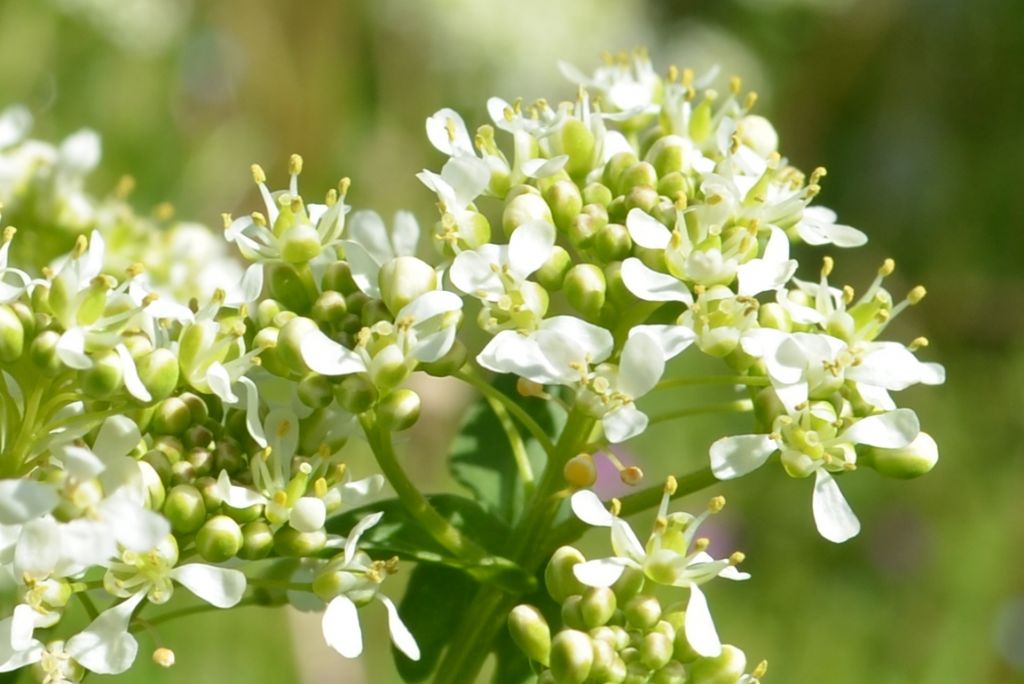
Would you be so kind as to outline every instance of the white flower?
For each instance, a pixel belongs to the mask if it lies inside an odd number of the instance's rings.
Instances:
[[[641,544],[629,524],[605,508],[599,498],[591,490],[581,490],[572,496],[571,503],[573,511],[579,519],[589,525],[611,528],[611,544],[615,555],[609,558],[588,561],[574,566],[574,572],[578,580],[587,586],[602,587],[612,586],[627,566],[642,571],[647,578],[659,584],[687,588],[690,594],[686,609],[685,628],[686,638],[698,654],[707,657],[718,657],[722,647],[705,598],[698,586],[718,577],[734,580],[748,580],[749,574],[737,571],[734,566],[743,560],[742,554],[735,554],[729,559],[716,560],[704,551],[708,540],[695,540],[696,531],[709,513],[721,510],[725,500],[716,497],[708,509],[697,517],[684,513],[668,513],[668,505],[677,485],[671,477],[666,484],[655,527],[646,544]]]
[[[901,409],[853,420],[840,419],[829,402],[813,402],[805,409],[777,417],[771,434],[754,434],[724,437],[712,444],[710,451],[711,468],[717,478],[723,480],[740,477],[762,466],[774,452],[780,451],[783,464],[790,475],[796,477],[815,475],[812,509],[818,532],[828,540],[839,543],[859,534],[860,524],[839,489],[831,473],[853,470],[856,462],[855,446],[859,444],[885,448],[902,448],[914,441],[920,431],[917,415],[909,409]]]

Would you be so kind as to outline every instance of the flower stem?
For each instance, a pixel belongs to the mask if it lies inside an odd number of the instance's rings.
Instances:
[[[744,385],[750,387],[759,387],[771,385],[768,377],[739,375],[735,376],[703,375],[701,376],[687,376],[664,379],[655,386],[655,391],[679,387],[714,384],[733,385]]]
[[[370,446],[379,466],[403,505],[412,517],[442,546],[459,558],[471,562],[477,561],[488,554],[474,542],[466,538],[446,519],[434,508],[419,489],[409,478],[397,460],[389,431],[380,426],[371,411],[360,415],[360,420]]]
[[[555,447],[551,440],[540,425],[518,404],[511,398],[496,389],[470,370],[465,369],[456,373],[456,377],[471,385],[481,393],[487,399],[499,403],[528,430],[533,438],[541,445],[548,457],[552,457]]]

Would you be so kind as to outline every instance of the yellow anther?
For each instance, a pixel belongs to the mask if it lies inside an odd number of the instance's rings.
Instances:
[[[759,94],[755,91],[751,91],[745,96],[744,105],[744,109],[749,111],[755,106],[759,98]]]
[[[73,249],[73,258],[78,258],[82,256],[88,248],[88,238],[84,235],[79,235],[76,239],[75,245]]]
[[[152,656],[153,662],[163,668],[171,668],[175,663],[175,654],[173,650],[165,647],[161,647],[154,650]]]
[[[742,79],[738,76],[733,75],[729,80],[729,89],[733,95],[738,95],[742,89]]]
[[[346,196],[351,184],[351,179],[347,177],[343,177],[343,178],[339,180],[338,186],[338,190],[339,196],[343,198]]]
[[[543,385],[524,378],[518,378],[516,386],[517,392],[524,397],[541,397],[546,396]]]
[[[505,120],[510,122],[514,120],[515,116],[515,112],[510,106],[506,106],[503,111],[503,116]]]
[[[302,211],[303,205],[301,197],[296,197],[291,198],[289,206],[292,212],[297,213]]]
[[[843,288],[843,300],[847,305],[851,304],[855,296],[855,292],[853,288],[849,285],[845,285]]]
[[[258,164],[254,163],[250,167],[253,179],[257,184],[261,184],[266,182],[266,176],[265,172],[262,167]]]
[[[289,158],[289,173],[292,175],[296,175],[301,174],[303,167],[303,158],[298,154],[292,154]]]
[[[678,81],[680,77],[680,71],[678,67],[674,64],[669,66],[667,74],[667,78],[670,83],[674,83]]]
[[[261,226],[267,226],[268,222],[265,216],[260,212],[256,211],[252,212],[250,216],[255,223]]]
[[[628,466],[620,471],[620,480],[625,484],[629,486],[635,486],[643,480],[644,475],[643,470],[636,466]]]
[[[690,68],[684,68],[682,71],[681,80],[682,84],[687,87],[692,87],[694,79],[694,71]]]
[[[825,167],[819,166],[813,170],[810,176],[809,182],[811,185],[815,185],[819,183],[819,181],[827,175],[827,171]]]
[[[768,668],[768,664],[767,660],[761,660],[758,664],[754,669],[751,674],[755,677],[763,677],[767,672]]]
[[[895,269],[895,262],[892,258],[888,258],[883,261],[882,266],[878,269],[878,274],[883,277],[889,276]]]
[[[695,550],[699,552],[705,550],[709,547],[710,543],[709,539],[705,537],[702,537],[695,540],[693,545]]]
[[[223,227],[226,231],[230,227],[233,221],[232,215],[226,212],[221,214],[221,216]]]
[[[323,498],[327,493],[328,488],[328,484],[325,478],[321,477],[314,481],[313,492],[315,496],[319,498]]]
[[[927,292],[924,286],[918,285],[911,289],[907,296],[907,300],[912,306],[918,303],[926,296]]]
[[[173,204],[165,201],[155,206],[153,210],[153,214],[156,219],[160,221],[165,221],[169,220],[174,216],[175,212]]]
[[[338,198],[338,193],[336,189],[332,188],[327,191],[325,198],[325,202],[326,206],[330,207],[334,206],[337,202]]]
[[[610,502],[610,511],[612,515],[617,517],[621,511],[621,502],[618,498],[613,498]]]
[[[911,351],[915,351],[921,348],[927,347],[929,345],[929,341],[926,337],[918,337],[911,341],[908,347]]]
[[[828,277],[832,273],[834,266],[834,260],[829,256],[824,256],[822,264],[821,275],[824,277]]]
[[[711,499],[708,506],[708,510],[712,513],[718,513],[725,507],[726,501],[724,496],[719,495]]]
[[[675,495],[678,487],[677,479],[673,476],[669,475],[666,479],[664,489],[664,493],[669,496]]]
[[[143,298],[142,303],[142,307],[145,308],[149,306],[159,299],[159,295],[156,293],[149,293]]]
[[[286,506],[288,502],[288,498],[287,493],[283,490],[279,490],[274,493],[272,499],[274,504],[281,506]]]
[[[745,554],[739,551],[736,551],[729,556],[729,561],[731,565],[738,565],[745,560]]]
[[[6,243],[10,242],[13,238],[17,231],[17,229],[13,226],[8,226],[3,229],[3,242]]]

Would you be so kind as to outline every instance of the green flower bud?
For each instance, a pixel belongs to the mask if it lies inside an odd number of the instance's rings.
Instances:
[[[629,256],[632,248],[632,239],[626,226],[615,223],[610,223],[597,233],[594,239],[593,247],[599,258],[605,262],[620,261]]]
[[[192,424],[192,415],[188,405],[181,399],[177,397],[168,397],[158,404],[150,426],[153,432],[162,435],[180,435]]]
[[[411,369],[401,349],[396,345],[392,344],[382,349],[374,356],[369,365],[368,373],[374,385],[382,390],[386,390],[397,386],[411,374]]]
[[[548,190],[544,193],[544,197],[550,207],[555,226],[561,231],[566,232],[573,218],[581,212],[583,205],[582,195],[576,184],[569,180],[559,180],[550,186]]]
[[[606,186],[611,189],[613,195],[619,195],[623,194],[619,181],[620,176],[629,168],[638,162],[636,155],[631,152],[619,152],[612,156],[606,164],[602,176],[602,183]]]
[[[301,355],[301,343],[306,334],[319,329],[316,323],[311,319],[303,317],[295,317],[286,323],[279,332],[275,350],[283,363],[293,371],[302,374],[310,372]]]
[[[359,290],[346,296],[346,305],[349,312],[357,317],[361,317],[363,308],[373,300],[367,295]]]
[[[246,523],[242,529],[242,544],[237,553],[239,557],[245,560],[257,560],[266,557],[271,551],[274,545],[274,536],[272,530],[266,522],[259,520]]]
[[[590,587],[583,593],[580,603],[580,610],[583,622],[587,629],[592,629],[604,625],[610,620],[617,607],[616,596],[610,587]]]
[[[265,507],[261,504],[256,504],[243,508],[235,508],[224,503],[222,505],[223,512],[237,522],[243,525],[255,521],[263,515]]]
[[[548,594],[558,603],[565,601],[569,596],[582,594],[585,588],[575,576],[573,569],[575,565],[585,562],[585,557],[575,548],[571,546],[562,546],[554,552],[545,569],[544,579]]]
[[[383,265],[378,274],[378,279],[383,301],[392,315],[397,315],[402,308],[423,294],[437,288],[437,274],[433,267],[418,258],[409,256],[400,256]]]
[[[45,375],[50,376],[54,375],[62,370],[63,365],[56,351],[56,346],[61,335],[54,330],[46,330],[37,335],[30,345],[29,354],[33,364]]]
[[[552,212],[548,205],[540,195],[529,192],[524,192],[508,200],[503,211],[502,224],[505,234],[510,237],[516,228],[521,225],[535,221],[541,221],[554,224]]]
[[[241,527],[236,521],[225,515],[216,515],[205,522],[197,534],[195,541],[197,551],[204,560],[213,563],[219,563],[234,557],[242,548],[244,539]]]
[[[545,619],[538,609],[532,606],[523,604],[515,607],[511,612],[508,619],[509,631],[515,643],[529,658],[546,666],[548,665],[551,647],[551,638],[550,629]]]
[[[659,622],[662,613],[660,604],[655,596],[640,594],[629,600],[624,607],[624,613],[627,623],[642,630],[649,630]]]
[[[285,233],[281,242],[281,257],[283,261],[298,266],[304,265],[319,255],[322,250],[321,239],[317,231],[311,224],[301,224],[292,228]]]
[[[592,639],[592,645],[594,652],[594,658],[590,674],[590,680],[603,683],[619,681],[626,675],[626,664],[621,660],[610,642],[604,640]],[[616,678],[621,672],[621,678]]]
[[[225,470],[231,475],[235,475],[239,473],[246,467],[247,463],[240,448],[234,440],[229,438],[217,441],[214,447],[215,463],[214,468],[218,475],[221,470]]]
[[[93,397],[101,399],[110,398],[122,388],[123,376],[123,368],[119,356],[114,351],[109,351],[98,354],[93,357],[94,363],[92,367],[81,372],[81,384],[86,393]]]
[[[599,267],[592,264],[576,264],[567,274],[564,283],[565,292],[570,305],[582,314],[583,318],[594,319],[598,317],[605,301],[606,289],[606,283],[603,272]]]
[[[659,178],[668,174],[682,172],[686,166],[685,153],[686,141],[679,135],[669,135],[660,138],[652,145],[645,156],[646,161],[650,163]]]
[[[606,221],[602,221],[589,214],[583,213],[576,216],[570,223],[568,231],[568,236],[572,245],[578,249],[585,250],[590,248],[596,235],[601,228],[606,225]]]
[[[421,402],[418,394],[412,390],[403,388],[394,391],[387,395],[377,404],[377,416],[379,421],[384,428],[393,431],[402,431],[412,426],[419,419]]]
[[[555,245],[550,257],[540,269],[533,274],[534,278],[545,290],[556,291],[562,288],[565,277],[572,265],[572,258],[562,246]]]
[[[699,657],[689,666],[689,677],[686,684],[734,684],[743,675],[746,668],[746,658],[744,652],[731,645],[723,645],[721,654],[714,658]]]
[[[172,464],[172,471],[171,484],[175,485],[182,484],[193,484],[197,476],[195,468],[189,460],[182,460]]]
[[[650,681],[650,684],[683,684],[687,681],[685,668],[682,664],[676,661],[671,661],[655,673]]]
[[[777,329],[788,333],[792,328],[792,320],[790,315],[781,305],[776,302],[769,302],[760,305],[758,309],[758,322],[761,327]]]
[[[550,668],[557,684],[583,684],[589,677],[594,658],[594,650],[591,640],[587,634],[576,630],[564,630],[555,636],[552,642],[550,658]]]
[[[200,477],[208,475],[212,473],[214,462],[214,455],[208,449],[195,447],[190,449],[186,458],[188,463],[192,465],[195,476]],[[218,499],[217,502],[218,506],[220,502]]]
[[[656,189],[660,196],[671,198],[676,198],[680,195],[686,196],[690,196],[692,188],[689,180],[681,173],[677,172],[673,172],[660,177]]]
[[[157,449],[151,449],[145,454],[141,460],[149,465],[165,484],[170,482],[172,471],[172,465],[165,453]]]
[[[613,199],[612,191],[606,186],[597,182],[593,182],[586,185],[582,192],[583,201],[586,205],[595,204],[603,207],[607,207]]]
[[[370,327],[379,322],[384,321],[391,321],[394,317],[382,300],[371,300],[362,306],[360,318],[360,327]]]
[[[296,388],[297,394],[299,398],[303,403],[311,408],[321,408],[330,405],[334,398],[334,388],[326,377],[322,375],[311,373],[303,378],[298,384]]]
[[[337,292],[343,295],[349,295],[359,291],[357,285],[352,276],[351,268],[347,261],[336,261],[328,265],[324,272],[321,282],[322,289],[326,291],[328,290]]]
[[[624,223],[627,215],[626,198],[624,195],[619,195],[608,205],[607,209],[609,220],[620,223]]]
[[[146,505],[150,510],[159,511],[162,507],[166,499],[166,489],[163,481],[160,475],[152,465],[144,460],[140,460],[138,464],[141,474],[146,496]]]
[[[277,315],[284,311],[283,305],[276,300],[268,298],[260,301],[257,305],[256,310],[256,320],[260,328],[265,328],[272,325]]]
[[[873,447],[864,448],[863,462],[880,473],[889,477],[904,479],[914,478],[928,473],[935,465],[938,459],[938,448],[934,439],[928,433],[920,432],[916,438],[906,447],[890,449]]]
[[[583,621],[581,607],[582,595],[574,595],[566,598],[561,607],[561,615],[563,624],[568,628],[583,630],[586,626]]]
[[[317,300],[312,307],[311,316],[317,322],[324,325],[337,326],[344,319],[348,312],[346,301],[344,295],[336,291],[328,290],[321,293]]]
[[[269,289],[271,296],[281,302],[287,310],[298,312],[308,311],[312,303],[309,292],[299,273],[290,264],[280,263],[275,263],[268,266],[268,273]]]
[[[350,413],[359,414],[368,410],[376,403],[379,392],[366,374],[354,374],[347,377],[334,387],[334,395],[340,406]]]
[[[627,194],[634,188],[642,186],[653,188],[657,184],[658,178],[658,174],[653,165],[647,162],[638,162],[624,169],[618,179],[617,190],[617,194]]]
[[[186,484],[179,484],[171,489],[166,498],[162,511],[174,531],[183,534],[193,533],[205,523],[207,513],[203,497],[199,490],[194,486]]]
[[[198,448],[207,449],[210,447],[214,437],[213,432],[205,425],[193,423],[186,431],[183,437],[183,443],[187,448],[192,449]],[[190,410],[190,418],[192,418],[192,414]]]
[[[570,157],[564,169],[572,178],[584,178],[592,169],[595,159],[595,137],[589,127],[580,120],[575,118],[568,118],[559,131],[562,152]]]
[[[327,540],[325,530],[303,533],[287,525],[282,527],[274,534],[273,541],[274,550],[282,556],[295,557],[306,557],[314,555],[324,548]]]
[[[657,670],[668,664],[673,655],[673,641],[665,635],[656,631],[646,634],[640,647],[640,652],[641,662],[651,670]]]
[[[153,442],[153,448],[160,451],[165,454],[171,464],[179,462],[183,457],[185,449],[180,439],[172,435],[164,435],[156,438]]]
[[[176,355],[169,349],[159,348],[141,357],[137,363],[137,370],[140,378],[155,402],[168,397],[177,386],[180,375],[180,366]]]
[[[25,340],[25,327],[21,320],[12,308],[6,305],[0,305],[0,363],[12,363],[18,360],[23,353]]]
[[[635,208],[638,208],[650,214],[658,204],[659,200],[659,196],[654,187],[641,185],[632,187],[624,197],[624,209],[626,213]]]
[[[447,353],[436,361],[421,364],[419,368],[434,377],[446,377],[454,374],[464,366],[468,360],[468,351],[465,344],[460,340],[456,339]]]

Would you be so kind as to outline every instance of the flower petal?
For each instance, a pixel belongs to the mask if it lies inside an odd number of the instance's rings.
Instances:
[[[303,360],[310,369],[323,375],[334,376],[344,375],[366,371],[366,366],[362,359],[357,353],[342,346],[330,338],[320,330],[312,330],[304,335],[300,344],[300,350]]]
[[[860,530],[860,523],[850,507],[831,474],[823,469],[817,469],[812,501],[812,508],[815,522],[818,530],[822,537],[835,543],[841,543],[857,535]]]
[[[646,301],[678,301],[689,305],[693,303],[692,297],[686,285],[673,276],[658,272],[648,267],[635,257],[629,257],[622,263],[621,272],[623,283],[635,296]]]
[[[199,598],[218,608],[231,608],[240,601],[246,589],[246,577],[241,571],[199,563],[192,563],[175,567],[170,573],[170,577],[187,588]]]
[[[639,208],[632,208],[626,218],[626,225],[633,241],[642,247],[650,249],[664,249],[669,245],[671,238],[671,231],[660,222]]]
[[[576,517],[586,524],[599,527],[611,527],[614,518],[601,501],[597,494],[590,490],[584,489],[573,494],[570,500],[571,508]]]
[[[720,655],[722,650],[721,643],[718,635],[705,597],[696,584],[690,584],[690,595],[685,613],[684,628],[687,641],[698,654],[705,657],[716,657]]]
[[[138,642],[127,630],[132,613],[145,596],[145,592],[139,592],[102,613],[84,630],[66,642],[65,651],[69,655],[86,669],[99,674],[119,674],[129,669],[135,659],[138,649]]]
[[[57,494],[52,486],[32,480],[12,479],[0,480],[0,524],[7,525],[22,524],[47,513],[54,509],[59,501]]]
[[[402,653],[412,660],[419,661],[421,654],[415,639],[402,620],[395,605],[387,596],[379,595],[380,601],[385,605],[388,615],[388,626],[392,642]]]
[[[339,595],[329,602],[322,618],[322,632],[327,645],[346,658],[357,658],[362,654],[363,644],[357,609],[354,603],[347,596]]]
[[[767,434],[750,434],[722,438],[713,443],[710,449],[710,457],[712,472],[718,480],[726,480],[738,478],[762,466],[773,452],[777,450],[777,443]]]
[[[838,437],[838,440],[858,444],[887,448],[901,448],[912,442],[921,430],[917,415],[913,410],[904,408],[873,416],[860,419]]]
[[[589,561],[573,565],[573,572],[577,580],[588,587],[609,587],[619,579],[624,571],[626,566],[624,559],[616,558],[608,558]]]

